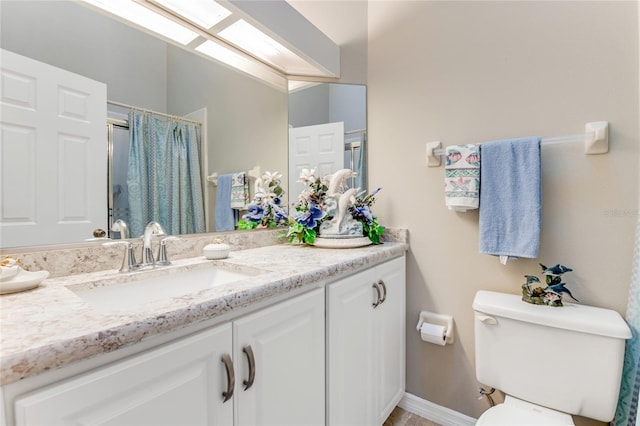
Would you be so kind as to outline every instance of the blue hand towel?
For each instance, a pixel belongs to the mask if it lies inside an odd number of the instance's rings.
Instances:
[[[218,175],[214,223],[216,231],[232,231],[235,227],[235,215],[233,210],[231,207],[231,191],[233,174]]]
[[[531,137],[511,140],[489,142],[481,144],[481,179],[479,224],[480,230],[479,240],[481,253],[500,256],[506,260],[505,256],[512,257],[537,258],[540,240],[542,199],[541,178],[540,137]]]

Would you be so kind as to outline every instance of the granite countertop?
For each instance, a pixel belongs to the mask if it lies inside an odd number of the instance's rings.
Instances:
[[[217,316],[233,312],[304,287],[316,285],[401,255],[408,249],[408,244],[400,242],[386,242],[381,245],[350,249],[323,249],[315,247],[288,245],[278,245],[231,252],[227,259],[214,261],[199,257],[174,261],[172,266],[127,274],[120,274],[115,270],[88,273],[48,279],[34,290],[0,296],[0,383],[7,384],[83,359],[133,344],[151,336],[157,335],[209,320]],[[144,274],[167,275],[179,269],[195,269],[213,263],[240,271],[259,274],[228,284],[217,286],[188,295],[155,301],[135,309],[128,308],[101,310],[88,304],[69,288],[87,287],[111,284],[136,279]]]

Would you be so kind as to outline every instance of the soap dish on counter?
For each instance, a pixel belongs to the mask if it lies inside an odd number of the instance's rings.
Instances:
[[[203,249],[203,253],[206,258],[212,260],[223,259],[228,257],[231,249],[229,245],[225,243],[220,239],[214,239],[213,243],[206,245]]]
[[[46,279],[49,275],[49,271],[38,271],[34,272],[26,271],[19,266],[11,266],[7,267],[2,267],[2,275],[0,279],[0,294],[14,293],[29,290],[38,287],[44,279]]]

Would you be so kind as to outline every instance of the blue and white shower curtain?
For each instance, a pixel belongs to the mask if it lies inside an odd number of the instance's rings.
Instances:
[[[640,425],[640,416],[638,416],[638,402],[640,387],[640,215],[639,218],[636,233],[633,266],[632,281],[630,287],[626,318],[632,332],[632,338],[626,342],[625,359],[619,400],[616,415],[614,422],[615,426],[636,426]]]
[[[127,177],[130,211],[130,228],[132,237],[142,235],[145,225],[152,220],[160,223],[168,234],[181,234],[205,232],[204,206],[200,164],[200,126],[195,123],[163,117],[149,112],[133,111],[129,113],[130,133],[130,148]]]

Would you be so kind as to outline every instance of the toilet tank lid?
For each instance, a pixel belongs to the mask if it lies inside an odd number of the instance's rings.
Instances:
[[[473,308],[476,312],[503,317],[535,324],[622,339],[631,339],[631,332],[626,322],[616,311],[574,303],[565,303],[563,307],[554,307],[543,305],[535,305],[527,303],[521,300],[521,296],[489,291],[478,291],[473,302]]]

